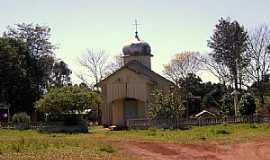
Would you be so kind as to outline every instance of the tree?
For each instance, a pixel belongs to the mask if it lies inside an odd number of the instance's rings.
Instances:
[[[33,61],[31,61],[31,66],[33,66],[32,81],[36,87],[39,92],[39,97],[42,95],[49,85],[48,83],[50,78],[51,73],[54,62],[54,49],[56,48],[50,41],[50,33],[51,29],[47,26],[43,26],[36,24],[37,25],[31,24],[27,24],[24,23],[20,24],[16,24],[15,27],[8,27],[8,31],[4,33],[4,37],[8,37],[24,42],[29,51],[29,53]]]
[[[168,91],[166,91],[158,89],[154,90],[150,96],[149,104],[148,109],[149,107],[149,112],[150,118],[157,120],[166,120],[173,121],[177,120],[183,116],[185,109],[182,103],[181,93],[176,89],[172,88]]]
[[[93,50],[88,50],[87,53],[82,55],[79,59],[79,61],[82,66],[86,68],[89,74],[88,74],[90,78],[94,78],[96,84],[102,80],[105,76],[107,71],[107,65],[108,57],[103,50],[96,52]],[[85,77],[81,75],[78,76],[83,80],[84,83],[87,83]]]
[[[29,56],[29,51],[24,43],[20,41],[16,40],[12,38],[4,38],[0,37],[0,101],[10,104],[11,106],[10,110],[12,114],[16,112],[26,112],[30,113],[34,110],[33,107],[33,103],[38,96],[38,92],[33,84],[31,79],[33,71],[33,67],[31,65],[33,61],[33,57]]]
[[[253,88],[255,89],[255,93],[260,97],[260,102],[262,106],[264,103],[264,96],[266,91],[264,86],[265,78],[269,72],[270,66],[270,52],[269,48],[270,44],[270,30],[267,25],[262,25],[257,28],[256,28],[249,33],[248,45],[247,54],[250,57],[251,61],[250,65],[247,69],[249,77],[253,83]]]
[[[230,95],[225,95],[223,98],[221,108],[221,113],[224,115],[229,116],[233,116],[235,114],[234,107],[234,101],[232,96]]]
[[[219,84],[218,84],[216,85],[215,85],[214,89],[211,90],[211,91],[204,95],[203,100],[203,106],[208,107],[206,108],[213,107],[217,109],[220,109],[220,107],[222,104],[222,100],[224,93],[224,86],[223,86]]]
[[[242,116],[243,115],[253,115],[255,113],[256,107],[255,99],[252,95],[251,97],[251,94],[246,94],[242,96],[240,102],[240,106],[239,110]]]
[[[206,70],[210,71],[210,73],[217,77],[220,80],[218,81],[224,85],[230,83],[232,78],[230,74],[229,69],[225,64],[221,63],[217,63],[214,58],[214,57],[211,56],[211,54],[208,54],[202,57],[201,58],[202,63]]]
[[[68,67],[66,63],[62,61],[56,61],[54,65],[53,64],[51,79],[50,85],[52,86],[61,87],[65,86],[71,83],[70,78],[71,77],[69,77],[72,72]]]
[[[212,53],[210,54],[214,59],[216,62],[221,64],[227,66],[232,76],[234,84],[234,88],[237,89],[240,87],[241,90],[241,84],[242,86],[245,73],[244,75],[245,68],[249,65],[250,59],[246,53],[247,48],[248,44],[248,35],[243,26],[239,26],[241,25],[236,21],[232,21],[232,23],[229,18],[225,19],[221,18],[215,28],[214,33],[208,41],[208,46],[212,49]]]
[[[111,61],[109,62],[107,66],[108,66],[107,76],[108,75],[110,75],[111,74],[122,67],[123,65],[124,67],[124,62],[122,56],[124,55],[120,54],[119,55],[113,56]]]
[[[41,112],[47,113],[53,115],[69,114],[73,114],[80,113],[87,109],[96,109],[97,105],[99,104],[101,100],[99,96],[96,92],[93,92],[88,89],[84,87],[74,86],[64,86],[66,87],[58,88],[54,88],[50,89],[48,93],[42,98],[38,101],[36,103],[36,109]]]
[[[164,69],[163,73],[171,80],[177,85],[179,86],[180,84],[181,79],[186,78],[190,73],[195,74],[199,71],[201,63],[201,62],[199,59],[199,54],[198,52],[186,51],[188,52],[184,52],[176,54],[169,64],[164,65]]]
[[[203,97],[204,95],[208,93],[214,89],[216,85],[209,82],[203,83],[201,78],[198,76],[192,73],[189,73],[186,78],[180,79],[179,83],[180,87],[181,88],[188,87],[187,89],[192,95],[197,96]]]
[[[51,84],[56,85],[60,85],[60,83],[66,83],[65,80],[69,80],[69,74],[72,72],[67,68],[65,63],[56,61],[53,52],[55,48],[50,41],[50,27],[44,26],[23,23],[15,25],[15,27],[8,27],[8,31],[4,33],[3,37],[0,38],[0,68],[1,72],[0,83],[0,100],[11,104],[11,113],[20,112],[25,112],[30,113],[34,111],[34,102],[42,96]]]
[[[122,57],[122,55],[117,55],[111,58],[102,50],[95,52],[97,51],[92,50],[88,50],[86,54],[81,55],[81,57],[79,57],[79,62],[87,71],[87,73],[85,74],[79,74],[78,76],[82,81],[82,82],[86,84],[90,87],[93,88],[93,86],[114,72],[119,69],[124,65]],[[94,79],[94,83],[89,83],[89,79]]]

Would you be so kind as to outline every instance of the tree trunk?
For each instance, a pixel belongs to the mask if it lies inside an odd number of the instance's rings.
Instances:
[[[260,103],[262,107],[264,104],[264,97],[262,93],[260,93]]]
[[[238,81],[237,74],[235,74],[234,77],[234,86],[235,90],[238,90]],[[237,73],[237,72],[236,71],[236,73]]]

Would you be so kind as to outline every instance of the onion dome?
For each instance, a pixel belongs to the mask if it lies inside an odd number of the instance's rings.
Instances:
[[[126,56],[146,56],[144,55],[152,56],[151,53],[151,48],[149,44],[148,43],[141,40],[140,39],[138,36],[137,32],[134,33],[136,33],[135,38],[136,39],[130,42],[126,45],[124,46],[122,50],[125,57]]]

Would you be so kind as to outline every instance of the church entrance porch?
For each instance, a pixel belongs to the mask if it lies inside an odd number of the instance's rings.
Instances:
[[[145,107],[144,105],[145,103],[136,99],[129,98],[125,98],[123,99],[119,99],[112,102],[112,125],[114,125],[125,126],[128,119],[133,119],[140,118],[144,116],[144,111]]]

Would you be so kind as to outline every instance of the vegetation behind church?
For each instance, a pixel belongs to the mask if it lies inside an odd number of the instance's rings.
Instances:
[[[208,55],[200,54],[196,51],[187,51],[178,53],[168,64],[164,65],[164,73],[168,79],[172,80],[181,92],[176,92],[170,91],[166,93],[161,90],[155,90],[152,95],[149,112],[152,118],[175,119],[185,116],[193,116],[204,109],[220,115],[232,115],[235,113],[234,109],[234,98],[231,94],[234,90],[238,90],[241,94],[237,97],[240,101],[238,104],[240,114],[245,115],[251,115],[266,107],[269,113],[269,75],[268,71],[270,66],[270,29],[266,26],[261,26],[252,31],[248,32],[243,26],[236,21],[221,18],[216,26],[213,34],[208,42],[211,51]],[[0,103],[10,105],[11,114],[19,112],[33,113],[35,110],[34,106],[35,102],[39,111],[55,113],[59,115],[60,112],[79,111],[88,108],[95,109],[97,102],[91,101],[94,99],[99,101],[99,97],[98,92],[91,92],[89,88],[85,88],[77,86],[72,86],[70,76],[72,72],[64,61],[57,59],[55,54],[57,47],[50,40],[50,35],[51,29],[47,26],[22,23],[8,28],[6,32],[0,38]],[[89,50],[87,55],[81,57],[80,63],[91,71],[90,75],[94,76],[96,83],[103,79],[123,65],[118,56],[117,63],[108,63],[105,53],[101,51],[97,53],[93,50]],[[218,77],[221,83],[203,82],[197,73],[202,69],[206,69]],[[92,84],[86,82],[81,86],[94,88]],[[84,81],[84,76],[80,78]]]

